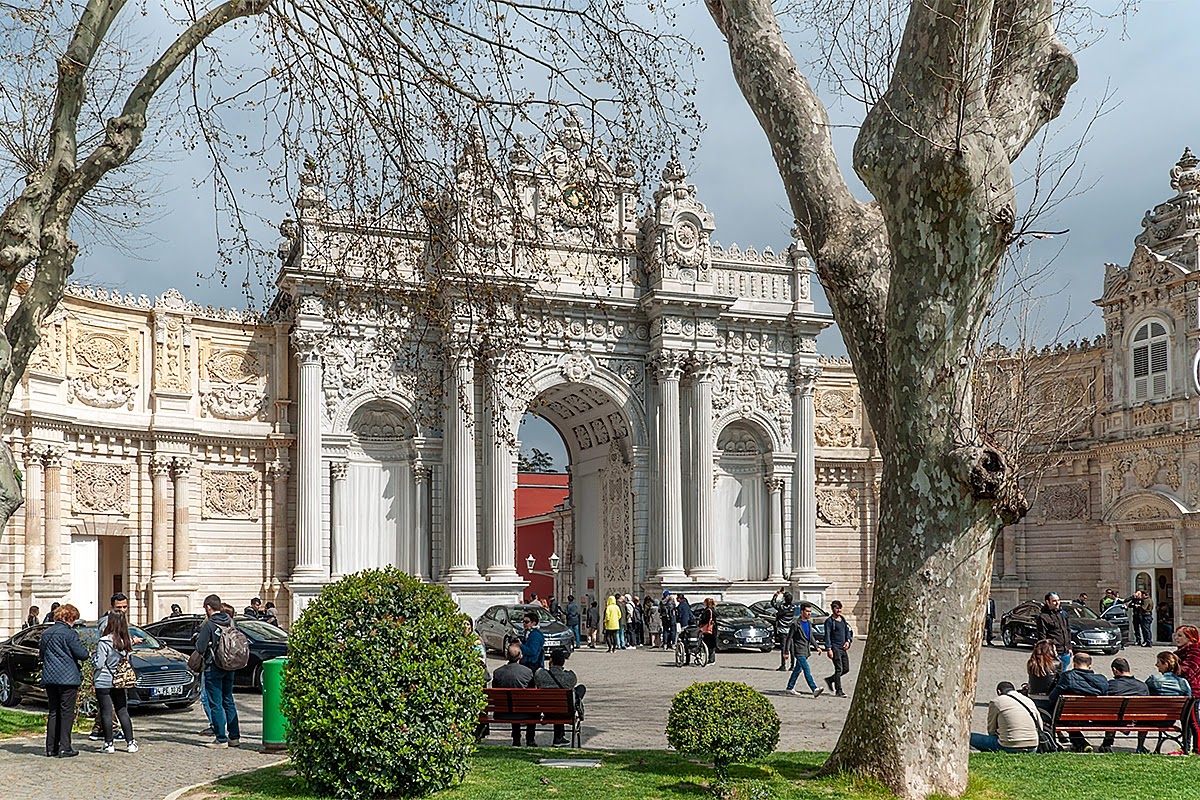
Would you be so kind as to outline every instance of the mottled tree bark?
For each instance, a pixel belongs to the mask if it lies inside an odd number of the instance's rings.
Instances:
[[[971,394],[976,340],[1015,221],[1012,161],[1059,110],[1076,76],[1075,61],[1053,35],[1051,0],[928,0],[912,3],[890,84],[866,118],[854,151],[855,169],[876,200],[868,205],[852,199],[835,161],[825,111],[786,48],[769,0],[708,0],[709,11],[727,38],[735,77],[768,137],[802,235],[814,258],[859,379],[865,407],[876,431],[884,466],[871,630],[845,729],[824,770],[852,772],[880,779],[904,798],[923,798],[935,792],[957,797],[966,789],[968,736],[975,691],[984,604],[996,533],[1028,509],[1004,454],[983,441],[975,425]]]

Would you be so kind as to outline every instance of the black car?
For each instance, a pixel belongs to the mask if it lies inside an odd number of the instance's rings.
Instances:
[[[1073,650],[1110,654],[1116,654],[1124,645],[1121,630],[1113,623],[1100,617],[1091,609],[1070,601],[1062,601],[1060,608],[1067,613]],[[1030,600],[1020,604],[1001,616],[1001,634],[1004,646],[1015,647],[1020,644],[1033,644],[1036,640],[1036,618],[1044,603]]]
[[[721,601],[715,604],[716,620],[716,648],[718,652],[737,649],[756,649],[769,653],[774,647],[774,620],[765,621],[747,606],[741,603]],[[691,603],[692,612],[698,616],[703,606],[703,602]]]
[[[810,601],[801,601],[810,604],[812,611],[811,621],[812,625],[812,639],[819,644],[823,642],[825,621],[829,616],[828,612]],[[751,603],[749,607],[760,620],[774,629],[776,618],[776,610],[771,604],[771,600],[762,600]],[[799,614],[800,602],[795,603],[796,614]]]
[[[288,636],[285,631],[265,621],[239,615],[234,617],[237,627],[245,633],[249,641],[250,657],[246,666],[235,673],[234,685],[262,690],[262,662],[288,654]],[[205,619],[204,615],[185,615],[167,618],[144,627],[157,638],[188,655],[194,651],[199,628]]]
[[[143,629],[130,625],[130,634],[142,640],[134,645],[130,661],[137,677],[137,687],[127,692],[129,706],[165,705],[169,708],[187,708],[198,700],[200,678],[188,669],[185,656]],[[11,706],[26,698],[45,702],[46,696],[41,683],[42,665],[38,647],[41,637],[50,625],[44,624],[21,631],[0,645],[0,705]],[[96,623],[78,622],[74,628],[90,653],[94,653],[99,636]]]
[[[506,637],[520,639],[524,636],[523,620],[526,613],[531,611],[539,615],[539,628],[545,638],[546,653],[555,648],[563,648],[569,653],[575,649],[574,632],[558,621],[545,609],[536,604],[494,605],[476,620],[475,627],[486,650],[503,654],[506,644]]]
[[[1109,621],[1118,627],[1121,631],[1123,644],[1127,645],[1131,635],[1131,619],[1127,607],[1124,603],[1118,602],[1111,605],[1100,614],[1100,618]]]

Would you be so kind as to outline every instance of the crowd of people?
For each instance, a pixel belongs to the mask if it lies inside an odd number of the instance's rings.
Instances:
[[[1055,708],[1061,696],[1181,696],[1200,697],[1200,628],[1184,624],[1175,629],[1172,638],[1177,649],[1157,653],[1155,671],[1141,681],[1133,675],[1128,660],[1122,657],[1114,658],[1109,665],[1111,678],[1095,670],[1091,654],[1072,651],[1068,622],[1057,593],[1047,593],[1037,621],[1037,640],[1027,663],[1027,682],[1019,689],[1010,681],[1000,682],[996,688],[997,697],[989,703],[987,733],[971,733],[971,748],[990,752],[1037,752],[1040,738],[1051,724]],[[1182,756],[1189,750],[1200,753],[1200,723],[1194,710],[1185,724],[1185,749],[1171,753]],[[1071,749],[1077,752],[1092,752],[1093,746],[1081,732],[1070,732],[1067,737]],[[1109,730],[1098,747],[1099,752],[1111,752],[1117,734]],[[1146,733],[1138,735],[1136,753],[1146,753]],[[1105,599],[1115,598],[1115,592],[1109,591]]]
[[[42,683],[49,705],[45,753],[49,757],[71,758],[80,754],[73,745],[72,732],[83,675],[82,664],[90,661],[98,715],[89,739],[100,742],[101,753],[116,753],[118,740],[126,753],[136,753],[139,749],[128,710],[128,690],[137,687],[131,659],[134,648],[144,640],[130,631],[128,619],[129,600],[123,592],[112,594],[108,611],[97,621],[98,640],[95,651],[90,653],[74,627],[81,614],[75,605],[54,603],[49,626],[38,641],[42,664]],[[198,630],[195,651],[189,659],[189,668],[201,676],[200,698],[209,726],[199,735],[213,738],[202,743],[209,748],[240,747],[239,717],[233,695],[234,673],[245,664],[243,650],[247,650],[246,636],[236,629],[234,608],[213,594],[206,597],[202,605],[206,618]],[[254,618],[275,622],[272,603],[264,607],[257,597],[245,613],[255,610]],[[26,627],[38,624],[38,607],[31,607]],[[171,616],[182,616],[182,608],[173,604]]]

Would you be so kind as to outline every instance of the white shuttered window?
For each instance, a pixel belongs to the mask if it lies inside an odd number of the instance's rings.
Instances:
[[[1169,342],[1166,328],[1161,322],[1150,321],[1139,328],[1133,337],[1132,360],[1132,400],[1136,402],[1167,397],[1169,384]]]

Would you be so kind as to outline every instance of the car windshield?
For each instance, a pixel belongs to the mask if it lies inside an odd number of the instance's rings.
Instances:
[[[746,618],[752,618],[756,615],[746,606],[739,603],[718,603],[716,606],[716,614],[719,619],[726,620]]]
[[[1095,620],[1099,618],[1093,610],[1084,606],[1072,605],[1065,608],[1070,617],[1080,619]]]
[[[243,630],[251,637],[260,641],[271,642],[287,643],[288,639],[287,633],[273,625],[259,620],[245,619],[235,621],[239,629]]]
[[[515,625],[520,626],[524,618],[525,613],[535,610],[539,618],[539,626],[557,621],[546,609],[544,609],[539,606],[515,606],[510,609],[510,620]]]
[[[143,640],[134,645],[134,650],[154,650],[164,647],[155,637],[146,631],[136,626],[130,626],[129,631],[132,637]],[[90,652],[95,650],[99,637],[98,626],[90,624],[75,625],[75,630]]]

